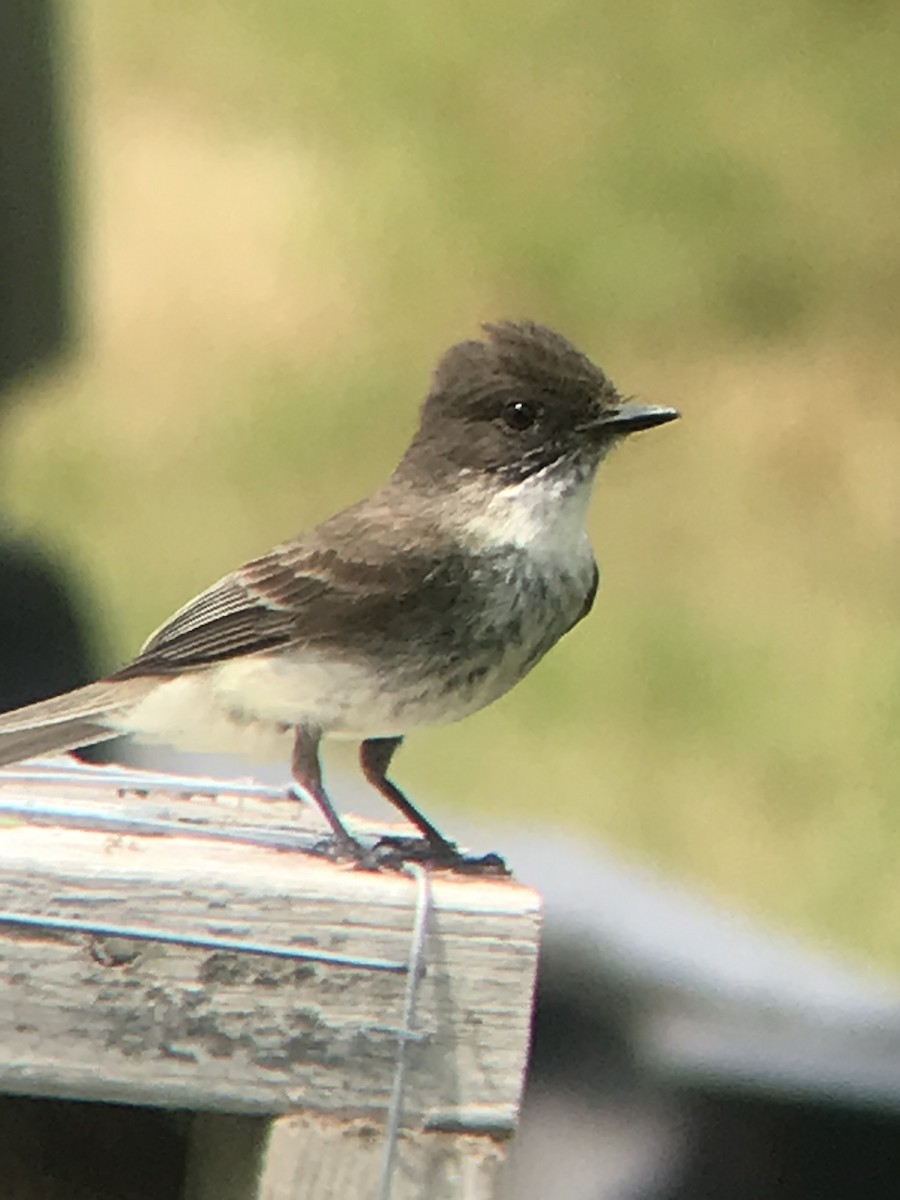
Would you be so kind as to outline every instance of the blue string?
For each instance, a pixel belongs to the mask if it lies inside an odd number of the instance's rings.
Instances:
[[[0,815],[18,817],[27,823],[110,833],[165,835],[206,840],[235,842],[285,850],[308,850],[321,839],[310,833],[301,833],[277,826],[270,829],[260,825],[239,824],[219,826],[199,821],[193,823],[183,820],[125,815],[96,808],[69,804],[53,805],[31,800],[0,800]]]
[[[88,934],[167,943],[196,948],[257,954],[277,958],[317,962],[385,972],[404,973],[408,968],[407,963],[383,959],[304,949],[212,935],[179,934],[166,930],[56,917],[32,915],[0,910],[0,925]]]
[[[417,864],[408,864],[405,869],[417,882],[417,897],[408,962],[304,949],[212,935],[179,934],[166,930],[58,917],[40,916],[0,910],[0,925],[165,943],[200,949],[229,951],[394,973],[407,973],[400,1028],[381,1027],[398,1038],[395,1071],[386,1117],[385,1134],[376,1200],[390,1200],[403,1108],[408,1045],[424,1038],[414,1027],[420,980],[425,971],[425,951],[432,900],[429,873]],[[190,836],[297,849],[312,839],[281,829],[267,829],[256,826],[193,826],[179,821],[144,817],[125,817],[91,808],[48,805],[38,802],[0,801],[0,812],[37,823],[50,822],[80,828],[162,835]],[[72,762],[72,766],[42,766],[0,772],[0,782],[104,783],[125,790],[144,791],[154,788],[180,789],[183,795],[224,794],[263,798],[284,798],[284,789],[238,781],[229,782],[129,770],[113,765],[106,767]]]

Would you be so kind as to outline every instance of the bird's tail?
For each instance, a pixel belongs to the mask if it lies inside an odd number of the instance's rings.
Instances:
[[[78,689],[14,710],[0,714],[0,767],[36,756],[65,751],[116,737],[120,731],[116,718],[129,710],[157,681],[145,677],[124,681],[101,680]]]

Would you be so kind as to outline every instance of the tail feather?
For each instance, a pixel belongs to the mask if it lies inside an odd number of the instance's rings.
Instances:
[[[117,737],[117,731],[106,726],[82,720],[76,720],[66,723],[0,734],[0,768],[39,756],[60,753]]]
[[[75,718],[96,716],[119,707],[126,701],[125,690],[122,685],[101,681],[13,710],[0,714],[0,734],[70,721]]]
[[[116,682],[102,680],[70,692],[14,710],[0,714],[0,767],[38,755],[61,752],[115,737],[119,732],[115,716],[125,712],[159,681],[145,677],[126,681]]]

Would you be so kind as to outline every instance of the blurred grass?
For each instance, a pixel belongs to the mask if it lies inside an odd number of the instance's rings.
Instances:
[[[110,663],[125,657],[169,611],[228,567],[357,497],[388,472],[411,429],[433,357],[484,317],[529,315],[556,325],[599,359],[623,388],[683,408],[683,423],[636,440],[604,468],[592,522],[605,580],[597,609],[510,698],[457,729],[423,733],[404,750],[401,775],[415,793],[503,811],[527,824],[565,820],[781,921],[900,965],[895,862],[900,852],[900,558],[900,424],[896,330],[900,289],[900,177],[895,164],[900,13],[887,3],[786,3],[754,11],[732,2],[504,4],[385,0],[350,10],[321,2],[92,0],[70,12],[71,86],[85,330],[80,362],[28,389],[5,434],[2,494],[7,511],[67,545],[105,605]]]

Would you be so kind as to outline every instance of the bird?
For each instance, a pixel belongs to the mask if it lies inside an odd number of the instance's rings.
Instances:
[[[462,861],[461,852],[388,777],[394,755],[407,734],[421,727],[455,722],[491,704],[521,680],[550,649],[591,611],[600,578],[585,523],[596,470],[613,447],[630,435],[677,419],[677,410],[624,397],[601,369],[561,334],[533,321],[504,320],[482,325],[480,335],[452,345],[437,362],[414,435],[389,479],[371,494],[226,575],[175,612],[124,666],[86,686],[0,715],[0,766],[132,734],[138,741],[290,759],[294,791],[315,802],[330,827],[332,856],[365,863],[368,853],[346,827],[324,786],[319,747],[326,736],[355,739],[364,777],[416,828],[426,859],[450,865]]]

